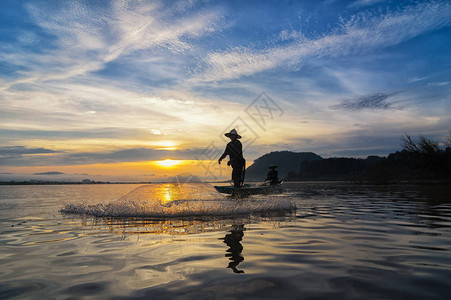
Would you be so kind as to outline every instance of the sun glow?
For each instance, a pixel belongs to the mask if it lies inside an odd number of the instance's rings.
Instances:
[[[155,146],[159,147],[162,150],[171,150],[169,151],[177,150],[177,143],[173,141],[167,141],[168,140],[164,141],[154,142],[152,144]]]
[[[159,166],[166,167],[172,167],[178,165],[182,162],[181,160],[177,160],[165,159],[166,160],[156,161],[155,161]]]

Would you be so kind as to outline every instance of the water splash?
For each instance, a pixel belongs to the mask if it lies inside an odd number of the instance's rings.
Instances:
[[[229,216],[245,214],[249,214],[255,212],[269,212],[295,209],[295,205],[289,199],[278,197],[265,197],[260,198],[252,197],[240,199],[230,199],[217,192],[214,187],[208,184],[200,183],[194,183],[176,184],[172,183],[170,184],[152,184],[139,187],[115,201],[105,204],[69,203],[64,205],[60,211],[64,213],[89,215],[99,217],[177,217],[200,216]]]

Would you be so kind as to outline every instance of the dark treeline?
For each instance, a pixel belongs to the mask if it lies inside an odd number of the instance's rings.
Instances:
[[[365,159],[349,158],[331,158],[319,160],[303,161],[298,172],[290,172],[285,179],[288,180],[342,180],[360,183],[368,183],[387,184],[403,182],[434,181],[447,182],[451,182],[451,132],[450,135],[441,148],[439,141],[434,141],[421,135],[416,141],[410,135],[406,135],[402,140],[402,150],[391,154],[386,157],[370,156]]]

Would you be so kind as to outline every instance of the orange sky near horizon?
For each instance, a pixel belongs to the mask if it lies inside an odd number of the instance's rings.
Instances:
[[[48,180],[53,178],[55,180],[64,180],[65,178],[73,180],[74,176],[78,176],[80,180],[85,179],[108,181],[164,181],[172,177],[179,176],[188,177],[192,175],[213,180],[226,180],[230,178],[231,168],[224,163],[219,166],[216,160],[178,160],[167,159],[163,160],[132,162],[109,163],[78,165],[56,166],[34,166],[12,167],[2,167],[4,173],[12,171],[24,175],[33,175],[34,179],[39,179]],[[35,173],[44,173],[47,172],[60,172],[65,174],[56,175],[34,175]]]

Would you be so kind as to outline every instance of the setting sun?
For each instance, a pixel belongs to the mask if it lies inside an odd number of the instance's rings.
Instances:
[[[166,159],[164,160],[159,161],[155,161],[159,166],[168,167],[172,167],[177,165],[181,163],[183,161],[179,160],[176,160]]]

